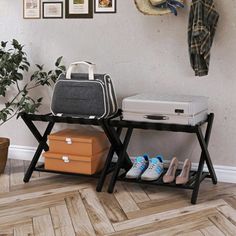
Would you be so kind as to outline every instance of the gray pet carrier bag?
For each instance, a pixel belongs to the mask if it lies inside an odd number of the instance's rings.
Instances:
[[[94,74],[94,66],[92,63],[81,61],[83,62],[76,62],[71,64],[66,74],[66,76],[63,74],[60,75],[55,85],[52,100],[51,106],[51,110],[54,115],[61,116],[79,117],[86,118],[106,118],[115,114],[118,110],[116,96],[110,76],[106,74]],[[88,73],[71,73],[76,67],[80,67],[82,65],[86,65],[88,68]]]

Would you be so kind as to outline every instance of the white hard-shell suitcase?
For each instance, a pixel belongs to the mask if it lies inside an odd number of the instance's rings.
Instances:
[[[164,123],[176,124],[191,125],[193,126],[202,121],[206,120],[208,115],[208,98],[201,96],[175,95],[169,95],[147,94],[140,94],[123,99],[122,106],[123,116],[123,120],[147,122]]]

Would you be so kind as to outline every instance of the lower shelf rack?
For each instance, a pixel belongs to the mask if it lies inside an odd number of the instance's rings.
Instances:
[[[43,172],[45,172],[59,174],[68,175],[81,176],[85,176],[85,177],[87,176],[95,178],[99,178],[101,174],[101,172],[96,173],[92,175],[81,174],[77,173],[65,172],[52,170],[46,169],[45,168],[44,164],[41,164],[37,166],[34,169],[34,171]],[[107,174],[111,173],[114,169],[115,165],[115,163],[111,163],[110,167],[107,173]]]
[[[186,184],[182,185],[178,185],[174,182],[170,183],[164,183],[163,181],[163,177],[167,170],[166,168],[158,180],[152,181],[145,181],[140,179],[142,178],[136,179],[131,179],[125,178],[126,173],[123,173],[119,175],[118,180],[120,181],[129,182],[133,182],[141,184],[147,184],[159,186],[164,186],[177,188],[188,189],[194,189],[194,185],[197,177],[197,171],[191,171],[190,174],[189,180]],[[201,181],[202,181],[206,178],[210,178],[209,172],[203,172],[201,177]],[[181,170],[177,170],[176,172],[176,176],[180,174]]]

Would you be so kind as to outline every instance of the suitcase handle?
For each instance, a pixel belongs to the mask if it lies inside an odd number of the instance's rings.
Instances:
[[[88,68],[89,80],[94,80],[94,66],[96,65],[90,62],[84,61],[78,61],[80,62],[75,62],[71,63],[67,71],[66,75],[66,79],[71,79],[71,74],[73,69],[77,67],[82,65],[86,65]]]
[[[169,117],[168,116],[154,115],[145,115],[144,118],[152,120],[169,120]]]

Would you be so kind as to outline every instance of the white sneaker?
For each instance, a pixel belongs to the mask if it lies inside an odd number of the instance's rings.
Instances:
[[[149,165],[145,172],[141,175],[141,179],[144,180],[148,181],[152,181],[156,180],[160,177],[164,170],[163,159],[164,158],[160,155],[150,159]]]
[[[149,159],[148,155],[144,154],[146,155],[136,157],[135,161],[131,169],[127,172],[126,177],[126,178],[133,179],[138,179],[147,168],[148,167]]]

